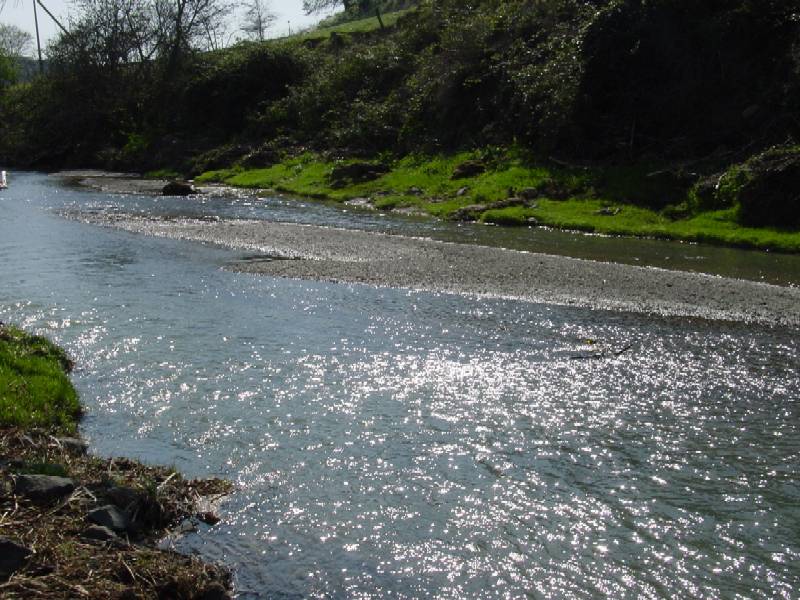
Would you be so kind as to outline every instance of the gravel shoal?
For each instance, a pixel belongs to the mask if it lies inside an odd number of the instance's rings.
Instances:
[[[168,220],[126,215],[93,214],[79,214],[79,220],[149,235],[205,242],[243,250],[255,255],[229,264],[231,270],[273,276],[357,283],[445,292],[474,294],[594,308],[800,327],[800,289],[700,274],[641,267],[471,245],[450,243],[369,232],[293,224],[240,220]]]

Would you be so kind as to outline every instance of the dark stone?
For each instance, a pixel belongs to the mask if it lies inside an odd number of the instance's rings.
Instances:
[[[142,503],[143,497],[142,493],[132,488],[121,486],[115,486],[110,488],[106,491],[106,495],[115,506],[129,513],[135,512],[139,505]]]
[[[504,199],[493,202],[487,206],[487,209],[498,209],[511,207],[516,206],[529,206],[529,202],[523,198],[515,197],[511,197]]]
[[[450,180],[454,180],[472,177],[482,174],[486,171],[486,166],[483,162],[474,160],[472,161],[467,161],[456,166]]]
[[[186,196],[197,193],[194,187],[189,182],[175,181],[171,181],[164,186],[162,190],[162,195],[167,196]]]
[[[88,445],[85,441],[75,438],[58,438],[57,441],[61,448],[62,448],[68,453],[74,455],[84,455],[87,451]]]
[[[92,510],[87,516],[88,520],[96,524],[113,530],[117,532],[123,532],[127,530],[130,524],[129,518],[114,505],[108,505]]]
[[[407,193],[410,195],[414,195],[419,196],[423,195],[423,191],[418,187],[414,186],[408,189]]]
[[[83,538],[105,542],[110,541],[115,541],[119,539],[115,532],[107,527],[99,525],[92,525],[83,532]]]
[[[6,580],[17,571],[24,566],[28,558],[32,554],[31,550],[21,545],[6,538],[0,538],[0,580]]]
[[[521,198],[530,201],[537,199],[541,195],[538,188],[532,188],[528,187],[530,188],[525,188],[519,191],[517,195]]]
[[[215,582],[208,585],[195,596],[195,600],[228,600],[232,597],[222,584]]]
[[[623,210],[619,207],[615,207],[607,206],[595,211],[595,215],[596,214],[603,216],[615,216],[619,214]]]
[[[210,511],[206,511],[198,514],[197,517],[202,522],[212,526],[220,522],[221,519],[214,513]]]
[[[27,498],[38,503],[48,503],[59,499],[71,493],[76,488],[73,480],[63,477],[44,475],[18,475],[14,487],[14,493]]]
[[[475,221],[481,216],[479,215],[489,208],[483,204],[474,204],[462,207],[453,212],[450,218],[457,221]]]
[[[276,163],[280,162],[280,155],[274,149],[263,147],[250,152],[241,159],[241,165],[248,168],[263,167],[268,167]]]
[[[543,197],[554,200],[564,200],[569,198],[574,195],[573,190],[554,180],[548,179],[538,185],[535,189],[529,187],[526,191],[528,195],[537,194],[533,197]]]
[[[343,187],[351,183],[361,183],[375,180],[390,171],[389,167],[381,163],[375,163],[358,162],[336,166],[332,171],[330,177],[332,187]]]

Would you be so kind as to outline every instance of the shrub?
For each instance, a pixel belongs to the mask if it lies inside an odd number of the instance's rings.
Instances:
[[[749,160],[742,169],[747,175],[738,177],[741,184],[738,189],[739,219],[742,224],[753,226],[770,226],[787,229],[800,229],[800,147],[777,147],[769,150]]]

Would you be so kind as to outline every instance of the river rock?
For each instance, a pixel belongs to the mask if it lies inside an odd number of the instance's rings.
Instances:
[[[106,505],[93,510],[87,514],[88,520],[96,524],[113,530],[116,532],[122,532],[127,530],[130,524],[129,517],[114,505]]]
[[[228,600],[232,597],[228,591],[219,583],[215,582],[208,585],[200,592],[195,597],[196,600]]]
[[[43,475],[19,475],[16,479],[14,487],[14,493],[38,503],[46,503],[54,501],[71,493],[75,490],[75,485],[72,479],[63,477]]]
[[[457,190],[456,195],[456,197],[462,197],[468,195],[466,194],[470,191],[470,187],[464,186]]]
[[[162,195],[167,196],[186,196],[197,193],[194,187],[190,183],[182,181],[171,181],[162,188]]]
[[[60,447],[64,449],[68,453],[74,455],[84,455],[87,451],[88,445],[85,441],[75,438],[68,438],[57,438],[57,441]]]
[[[495,201],[488,205],[486,209],[498,209],[519,206],[529,206],[530,202],[520,197],[511,196],[511,197]]]
[[[358,208],[369,209],[375,209],[375,206],[370,198],[362,197],[358,197],[345,201],[344,205]]]
[[[476,221],[482,213],[488,209],[487,205],[481,204],[475,204],[462,207],[458,209],[451,214],[451,219],[458,221]]]
[[[451,180],[454,180],[472,177],[482,174],[486,171],[486,166],[482,161],[470,160],[472,161],[467,161],[456,166],[451,176]]]
[[[606,206],[599,209],[594,213],[603,216],[616,216],[623,210],[619,207]]]
[[[6,538],[0,538],[0,580],[5,580],[22,567],[33,552],[24,546]]]
[[[119,539],[115,532],[107,527],[99,525],[92,525],[83,532],[83,537],[87,539],[105,542],[116,541]]]
[[[144,496],[141,492],[132,488],[123,486],[113,486],[106,491],[106,495],[115,506],[129,513],[134,512],[142,503]]]

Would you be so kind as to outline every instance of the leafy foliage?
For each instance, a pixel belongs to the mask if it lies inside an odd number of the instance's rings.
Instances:
[[[63,38],[51,48],[51,75],[26,85],[10,86],[0,98],[0,158],[28,165],[57,166],[72,164],[148,169],[169,168],[186,172],[231,165],[256,154],[270,164],[283,152],[325,151],[334,156],[454,152],[489,146],[522,146],[542,156],[558,156],[572,162],[601,160],[605,165],[649,165],[700,159],[703,174],[718,173],[751,154],[800,135],[800,16],[796,3],[777,0],[510,0],[427,0],[381,27],[310,33],[280,41],[244,42],[222,51],[196,51],[209,46],[204,26],[189,26],[161,0],[81,0],[85,16],[73,25],[76,36]],[[626,198],[659,209],[682,202],[693,180],[680,178],[665,191],[655,178],[649,178]],[[183,0],[179,4],[207,24],[226,2]],[[711,194],[707,208],[733,208],[740,200]],[[347,6],[357,15],[367,7],[354,0]]]

